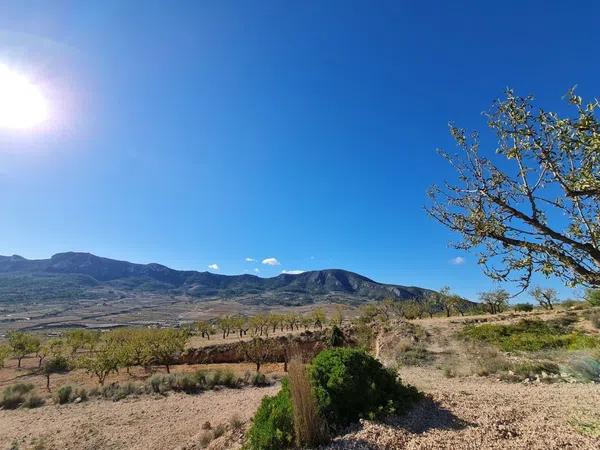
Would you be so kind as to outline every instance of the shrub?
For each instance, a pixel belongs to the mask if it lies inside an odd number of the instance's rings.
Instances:
[[[232,430],[239,430],[243,428],[244,422],[239,415],[236,414],[230,418],[229,421],[229,425]]]
[[[513,308],[515,311],[522,312],[529,312],[533,311],[534,308],[532,304],[528,303],[518,303],[520,304],[515,304]]]
[[[250,380],[250,384],[257,387],[262,387],[270,385],[270,384],[267,378],[263,373],[257,372],[251,376]]]
[[[598,354],[596,358],[589,356],[581,356],[572,358],[567,365],[568,371],[576,378],[583,381],[589,381],[600,382],[600,354]]]
[[[239,387],[239,381],[237,377],[235,376],[234,372],[230,370],[226,370],[223,374],[221,382],[222,385],[228,387],[232,388],[236,388]]]
[[[383,415],[401,412],[419,396],[415,388],[402,386],[392,371],[384,368],[379,361],[360,350],[348,348],[334,348],[323,351],[316,356],[309,369],[312,383],[320,411],[330,425],[345,425],[362,417],[369,418],[376,418]]]
[[[344,345],[345,343],[345,337],[341,329],[336,325],[334,325],[331,330],[330,341],[330,343],[329,341],[331,347],[340,347]]]
[[[290,447],[294,441],[293,411],[289,387],[286,379],[284,379],[281,390],[277,395],[264,397],[253,419],[252,424],[247,436],[247,441],[245,447],[250,450],[279,450]]]
[[[66,385],[61,387],[60,387],[56,393],[55,399],[58,404],[62,404],[69,403],[71,400],[72,393],[73,389],[70,385]]]
[[[326,424],[319,415],[316,399],[311,386],[306,366],[297,360],[293,360],[289,366],[289,383],[293,409],[295,440],[298,447],[308,447],[312,448],[326,442],[327,440]]]
[[[224,435],[227,430],[227,429],[226,425],[221,423],[214,428],[213,433],[213,438],[215,439],[220,437],[223,435]]]
[[[397,360],[398,364],[408,366],[422,366],[427,364],[433,361],[434,357],[432,353],[422,346],[418,345],[418,346],[411,347],[402,352],[398,353]]]
[[[41,406],[45,403],[44,399],[40,397],[40,396],[33,392],[30,392],[30,393],[26,395],[25,400],[22,405],[23,407],[28,408],[36,408]]]
[[[534,378],[544,372],[548,374],[559,374],[560,370],[559,366],[554,363],[545,361],[532,362],[530,361],[528,362],[524,362],[514,365],[512,369],[514,373],[521,376],[530,378]]]
[[[64,405],[65,403],[69,403],[73,402],[79,398],[81,402],[87,400],[88,396],[87,391],[83,388],[75,386],[61,386],[56,393],[54,400],[60,405]]]
[[[7,409],[15,409],[22,405],[27,400],[27,396],[34,388],[33,384],[18,383],[7,387],[3,390],[2,397],[0,400],[0,407]]]

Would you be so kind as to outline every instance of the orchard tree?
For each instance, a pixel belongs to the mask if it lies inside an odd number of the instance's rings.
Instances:
[[[242,355],[246,361],[253,362],[256,366],[256,371],[259,372],[261,365],[269,360],[272,356],[275,350],[275,344],[273,340],[264,339],[259,337],[255,337],[249,341],[242,341],[241,346]]]
[[[68,372],[69,368],[69,363],[67,359],[63,356],[59,355],[60,356],[54,356],[47,360],[42,367],[42,372],[46,378],[46,389],[50,392],[50,375],[58,373],[64,373]]]
[[[324,311],[323,308],[319,307],[313,310],[311,315],[312,315],[313,322],[314,328],[319,327],[319,329],[322,329],[324,324],[326,320],[326,316]]]
[[[26,356],[32,353],[36,353],[40,347],[41,344],[40,339],[27,333],[18,331],[10,331],[7,335],[9,345],[13,356],[17,358],[18,363],[17,367],[20,368],[22,359]]]
[[[189,332],[186,330],[180,330],[169,328],[163,329],[149,330],[150,332],[147,339],[148,353],[150,360],[156,364],[165,366],[167,373],[170,373],[170,366],[176,362],[178,358],[183,352],[186,344],[189,338]]]
[[[530,293],[532,297],[536,300],[541,307],[548,310],[553,310],[554,306],[559,302],[556,290],[551,288],[542,288],[538,286],[533,289]]]
[[[476,249],[480,252],[479,262],[486,274],[496,281],[515,281],[526,291],[534,272],[557,276],[570,286],[581,285],[600,288],[600,125],[597,112],[600,103],[596,100],[587,104],[571,89],[566,96],[575,113],[566,116],[534,107],[533,97],[519,97],[511,90],[507,90],[505,99],[497,100],[487,115],[488,125],[495,134],[497,142],[494,149],[484,150],[478,135],[451,125],[450,131],[460,150],[458,155],[441,152],[457,172],[457,181],[444,183],[443,187],[433,186],[429,192],[433,204],[426,209],[432,217],[461,236],[461,240],[453,245],[460,249]]]
[[[119,355],[111,345],[107,341],[99,344],[96,350],[92,353],[87,354],[81,357],[77,361],[77,366],[85,370],[88,374],[97,378],[99,384],[103,386],[107,376],[111,373],[118,371],[120,363]]]
[[[507,309],[508,305],[508,299],[510,298],[510,294],[506,290],[502,289],[499,289],[491,291],[479,293],[480,302],[484,304],[490,313],[493,314],[499,313]]]
[[[210,335],[214,333],[214,328],[212,324],[208,321],[199,321],[197,324],[197,329],[198,331],[201,335],[201,337],[206,337],[209,341],[210,339]]]

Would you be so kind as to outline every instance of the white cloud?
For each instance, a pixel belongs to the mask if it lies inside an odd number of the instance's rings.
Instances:
[[[274,257],[269,257],[271,258],[267,258],[262,261],[262,264],[273,266],[276,266],[281,265],[281,264],[278,259]]]
[[[255,268],[254,271],[256,273],[260,273],[260,269],[259,268]]]
[[[245,260],[247,262],[254,262],[257,260],[255,259],[250,257],[246,257]]]
[[[450,264],[455,265],[461,265],[465,263],[466,261],[464,257],[458,256],[454,258],[453,258],[450,260]]]
[[[208,266],[209,269],[218,271],[220,269],[218,265],[219,264],[214,263],[209,265]]]
[[[285,274],[294,274],[292,275],[300,274],[306,272],[303,270],[284,270],[280,273]]]

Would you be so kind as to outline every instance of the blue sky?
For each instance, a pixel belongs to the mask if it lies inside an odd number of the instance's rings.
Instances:
[[[335,267],[356,271],[379,281],[438,288],[446,284],[469,298],[493,286],[480,272],[473,256],[448,248],[452,235],[424,214],[427,187],[453,175],[435,148],[454,148],[446,127],[449,120],[468,128],[484,129],[482,113],[508,85],[523,94],[533,93],[546,109],[563,109],[562,96],[574,83],[583,97],[600,96],[597,26],[600,10],[598,2],[326,2],[201,2],[112,2],[11,1],[0,3],[0,62],[25,74],[42,87],[50,102],[51,122],[29,132],[0,129],[0,253],[42,258],[70,249],[139,262],[159,262],[176,268],[206,270],[215,263],[224,274],[260,271],[260,276],[273,276],[284,270],[306,270]],[[281,265],[261,264],[265,258],[276,258]]]

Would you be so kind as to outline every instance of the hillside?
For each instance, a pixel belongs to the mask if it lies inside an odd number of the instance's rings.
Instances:
[[[386,298],[401,300],[420,298],[430,291],[422,288],[379,283],[356,273],[337,269],[310,271],[299,274],[283,274],[268,279],[252,275],[222,275],[206,272],[175,270],[159,264],[138,264],[95,256],[89,253],[68,252],[57,254],[48,259],[31,260],[18,256],[0,256],[0,302],[39,301],[57,299],[70,299],[118,298],[119,296],[137,294],[184,295],[199,299],[225,298],[270,304],[302,304],[332,300],[355,304],[370,300],[380,300]]]

